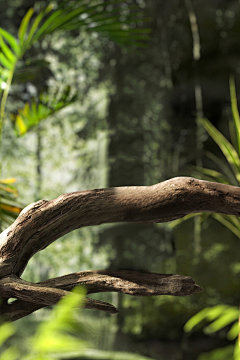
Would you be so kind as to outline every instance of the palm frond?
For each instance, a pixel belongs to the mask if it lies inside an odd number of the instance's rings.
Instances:
[[[238,181],[239,183],[240,181],[240,159],[238,155],[238,154],[233,146],[221,133],[221,132],[214,127],[209,120],[203,118],[199,120],[200,122],[208,133],[217,144],[223,153],[227,161],[231,167]]]
[[[8,179],[4,179],[0,180],[0,228],[1,232],[5,228],[12,224],[15,219],[16,219],[23,208],[16,202],[16,199],[18,195],[16,188],[11,184],[17,180],[14,178],[10,178]]]
[[[30,128],[36,125],[43,120],[71,104],[76,101],[77,95],[78,94],[74,93],[72,95],[70,86],[65,86],[63,90],[51,95],[47,92],[43,92],[38,99],[32,99],[31,103],[26,103],[22,109],[19,109],[17,114],[9,114],[14,123],[17,135],[22,135],[26,133]]]
[[[231,76],[229,82],[230,86],[230,90],[231,104],[233,119],[236,131],[235,133],[236,135],[238,148],[237,149],[239,157],[240,155],[240,118],[238,109],[237,104],[236,90],[235,85],[234,78],[232,77]]]

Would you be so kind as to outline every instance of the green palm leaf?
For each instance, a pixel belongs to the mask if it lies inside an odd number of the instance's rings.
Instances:
[[[20,42],[20,45],[23,46],[26,34],[30,20],[34,12],[34,9],[32,8],[30,8],[27,12],[22,21],[20,25],[18,33],[18,37]]]
[[[22,51],[24,52],[31,46],[34,41],[34,35],[40,23],[46,14],[50,12],[52,10],[53,6],[51,3],[44,11],[40,12],[34,21],[25,40],[25,41],[22,42]],[[25,36],[26,32],[25,30],[25,34],[24,32],[23,37]],[[30,21],[30,16],[29,19]],[[27,14],[26,15],[27,17]]]
[[[231,222],[230,219],[231,219],[229,215],[217,214],[213,213],[212,216],[214,218],[221,223],[226,227],[240,239],[240,223],[238,219],[237,217],[237,222]]]
[[[39,28],[33,36],[33,42],[44,36],[53,32],[58,29],[73,30],[83,28],[87,31],[96,31],[101,32],[119,42],[126,43],[126,38],[128,38],[128,42],[134,43],[138,40],[146,40],[150,38],[148,34],[151,30],[147,28],[135,28],[133,29],[126,27],[127,23],[132,23],[141,19],[143,22],[141,11],[139,17],[131,14],[127,15],[124,21],[120,21],[121,13],[121,8],[115,8],[111,11],[103,10],[102,8],[108,5],[116,5],[124,2],[117,0],[111,1],[102,1],[95,5],[81,1],[77,1],[71,5],[67,2],[62,3],[57,10],[54,11]],[[133,9],[140,10],[137,6]]]
[[[199,174],[204,175],[204,179],[206,180],[215,181],[226,184],[229,184],[229,182],[228,178],[224,176],[224,175],[219,172],[215,170],[205,168],[201,167],[194,166],[193,169],[194,169],[193,172],[197,172],[196,173],[199,177]]]
[[[204,127],[208,133],[213,139],[217,144],[219,146],[231,167],[238,181],[240,182],[240,160],[238,154],[230,142],[213,126],[209,120],[203,118],[198,120],[200,121],[200,122]]]
[[[236,178],[234,174],[231,170],[231,169],[226,162],[222,161],[219,157],[208,151],[207,150],[204,154],[210,159],[222,170],[224,178],[225,176],[227,180],[228,178],[228,183],[232,185],[237,186],[239,185],[239,183]]]
[[[17,180],[13,178],[9,179],[4,179],[0,180],[0,227],[1,231],[5,228],[12,224],[14,220],[18,217],[19,213],[22,211],[22,207],[17,204],[16,199],[18,195],[16,188],[11,184]]]
[[[238,153],[240,157],[240,118],[237,105],[236,89],[235,87],[234,78],[232,77],[231,76],[229,81],[230,85],[230,91],[231,103],[232,113],[236,131],[237,142],[238,146]]]
[[[3,38],[0,34],[0,44],[2,52],[10,62],[15,63],[17,59],[16,55],[13,54],[13,53],[9,48],[3,39]]]
[[[21,50],[20,46],[17,41],[10,33],[5,30],[1,28],[0,29],[0,33],[5,40],[6,40],[13,50],[17,56],[20,56],[21,52]]]
[[[33,99],[31,103],[26,103],[22,109],[19,109],[17,114],[11,114],[11,118],[15,124],[15,129],[17,134],[21,135],[25,134],[27,130],[36,125],[42,120],[71,104],[76,101],[77,93],[71,94],[71,88],[67,85],[62,91],[57,93],[52,99],[47,92],[41,94],[38,100]]]

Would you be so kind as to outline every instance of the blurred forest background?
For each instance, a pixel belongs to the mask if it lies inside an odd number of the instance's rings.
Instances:
[[[52,199],[63,193],[102,187],[149,185],[177,176],[196,176],[196,165],[218,170],[215,163],[204,154],[208,150],[220,159],[225,159],[216,144],[196,119],[203,115],[229,139],[228,123],[231,116],[229,76],[233,75],[238,89],[240,68],[240,0],[170,0],[129,0],[122,3],[130,13],[132,4],[137,5],[149,20],[144,24],[152,30],[144,47],[119,46],[113,41],[96,33],[58,30],[35,43],[27,53],[25,70],[16,72],[7,105],[7,113],[14,113],[45,88],[54,95],[57,89],[69,85],[78,95],[78,100],[34,127],[22,137],[15,137],[10,116],[4,124],[1,154],[2,178],[17,178],[18,202],[24,206],[40,199]],[[76,271],[103,268],[145,270],[162,273],[173,273],[191,276],[205,291],[190,297],[175,297],[165,296],[141,298],[120,294],[97,294],[95,298],[113,303],[121,310],[117,316],[86,310],[82,311],[83,323],[93,327],[95,332],[89,335],[93,349],[135,352],[156,360],[173,360],[216,359],[211,351],[235,344],[225,337],[230,325],[210,335],[203,332],[202,327],[189,334],[183,331],[184,324],[202,308],[223,304],[238,307],[240,300],[239,288],[240,260],[239,238],[212,217],[204,218],[195,217],[174,226],[170,223],[149,225],[115,224],[80,229],[67,235],[33,257],[23,275],[24,279],[34,282]],[[48,5],[48,1],[16,0],[0,0],[0,26],[15,36],[23,17],[31,6],[39,9]],[[24,355],[24,340],[34,333],[39,323],[49,315],[49,309],[44,309],[16,322],[17,332],[8,342],[17,344]]]

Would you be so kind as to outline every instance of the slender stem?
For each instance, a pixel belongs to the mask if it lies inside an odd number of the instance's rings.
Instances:
[[[42,148],[42,141],[41,128],[41,124],[38,124],[37,131],[36,136],[37,134],[36,160],[36,186],[35,201],[36,201],[40,200],[40,196],[42,183],[42,160],[41,156]]]

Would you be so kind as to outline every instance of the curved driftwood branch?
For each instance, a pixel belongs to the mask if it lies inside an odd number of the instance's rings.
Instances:
[[[64,194],[51,201],[41,200],[26,207],[12,225],[0,235],[0,277],[12,273],[20,276],[31,257],[40,250],[45,248],[54,241],[67,233],[80,227],[115,222],[165,222],[181,218],[189,213],[206,212],[215,212],[240,216],[240,188],[228,185],[200,180],[187,177],[177,177],[152,186],[125,187],[84,191]]]
[[[165,222],[181,218],[189,213],[212,212],[240,216],[240,188],[228,185],[200,180],[188,177],[177,177],[152,186],[130,187],[91,190],[64,194],[51,201],[41,200],[26,207],[13,224],[0,235],[0,295],[5,299],[1,306],[1,312],[9,306],[5,300],[9,297],[15,296],[22,301],[22,306],[27,303],[35,304],[38,308],[50,304],[55,298],[55,303],[70,290],[72,283],[79,283],[80,273],[46,281],[37,285],[26,283],[19,279],[30,258],[36,253],[67,233],[80,227],[115,222]],[[104,285],[106,279],[100,280],[107,273],[91,273],[87,272],[84,276],[89,289],[95,289],[91,292],[106,291],[122,291],[117,285],[114,272]],[[154,279],[152,288],[149,282],[158,274],[147,273],[146,277],[141,273],[137,283],[138,288],[131,287],[136,295],[157,295]],[[131,289],[125,281],[133,281],[135,275],[131,274],[129,278],[121,278],[122,284],[122,289]],[[101,305],[89,299],[90,306],[108,307],[113,305]],[[20,311],[16,302],[11,308],[15,306],[16,312]],[[178,282],[173,285],[171,292],[177,286]],[[149,289],[154,289],[153,294]],[[109,312],[114,310],[108,308]]]

